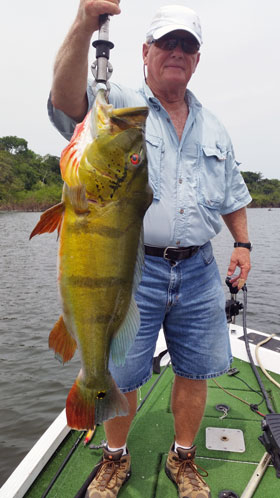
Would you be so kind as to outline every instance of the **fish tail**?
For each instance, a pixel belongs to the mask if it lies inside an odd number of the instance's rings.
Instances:
[[[107,383],[108,381],[108,390],[104,393],[98,393],[98,396],[95,402],[95,420],[96,424],[100,424],[105,421],[119,416],[125,416],[129,414],[129,405],[127,400],[125,396],[119,389],[111,374],[108,374]]]
[[[81,382],[77,378],[68,395],[66,403],[66,410],[67,424],[72,428],[78,430],[86,430],[93,429],[95,424],[95,415],[94,392],[87,388],[83,386]]]
[[[109,373],[106,377],[106,389],[102,390],[91,389],[87,387],[77,378],[68,395],[66,403],[66,410],[67,422],[70,427],[77,430],[86,430],[93,429],[95,425],[118,416],[124,416],[129,414],[129,405],[127,399],[120,391],[115,382]]]

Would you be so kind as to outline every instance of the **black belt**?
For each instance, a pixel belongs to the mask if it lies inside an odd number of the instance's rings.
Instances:
[[[172,261],[178,261],[192,257],[195,253],[199,250],[200,246],[193,246],[177,248],[175,247],[167,247],[163,248],[150,246],[145,245],[145,254],[153,256],[163,257],[164,259]]]

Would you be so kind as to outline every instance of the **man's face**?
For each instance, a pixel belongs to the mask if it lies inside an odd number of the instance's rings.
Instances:
[[[193,36],[184,31],[178,30],[170,33],[161,38],[157,41],[151,44],[144,43],[143,48],[143,58],[144,62],[147,66],[148,72],[148,76],[147,81],[152,90],[167,90],[171,89],[175,90],[181,87],[185,89],[198,64],[200,56],[197,45],[191,45],[195,40]],[[180,40],[184,38],[183,44],[185,43],[187,47],[190,46],[190,50],[195,53],[188,53],[184,51]],[[173,41],[179,39],[177,44]]]

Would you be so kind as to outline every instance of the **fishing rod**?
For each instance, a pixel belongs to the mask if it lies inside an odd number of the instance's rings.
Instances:
[[[231,283],[231,277],[228,276],[225,281],[227,286],[228,286],[231,294],[231,300],[227,301],[226,308],[227,315],[229,321],[235,324],[235,316],[239,315],[239,310],[243,310],[243,324],[244,340],[247,353],[251,367],[255,375],[265,400],[269,412],[274,414],[274,411],[267,392],[254,362],[251,352],[247,332],[247,288],[246,284],[242,287],[243,295],[243,304],[236,300],[236,296],[239,290],[238,287],[234,287]],[[229,320],[230,316],[232,320]]]
[[[241,498],[251,498],[253,495],[269,464],[272,463],[276,471],[276,477],[280,479],[280,414],[275,412],[255,364],[251,353],[247,330],[247,288],[246,284],[242,287],[243,295],[243,305],[236,300],[236,295],[239,291],[238,287],[233,287],[230,281],[231,277],[227,277],[225,281],[231,292],[231,300],[227,301],[226,309],[228,321],[235,323],[235,316],[239,314],[239,310],[243,309],[243,329],[245,345],[250,364],[259,385],[267,406],[269,413],[265,415],[261,425],[263,431],[262,435],[258,437],[259,441],[264,445],[266,450],[256,469],[241,496]]]

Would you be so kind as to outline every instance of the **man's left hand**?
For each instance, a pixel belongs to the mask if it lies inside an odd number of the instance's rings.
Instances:
[[[246,248],[238,247],[233,250],[230,261],[230,264],[228,268],[228,276],[233,275],[237,267],[239,267],[240,271],[239,275],[235,276],[231,279],[231,282],[234,287],[238,286],[238,290],[242,288],[247,280],[248,274],[251,268],[250,257],[250,251]]]

